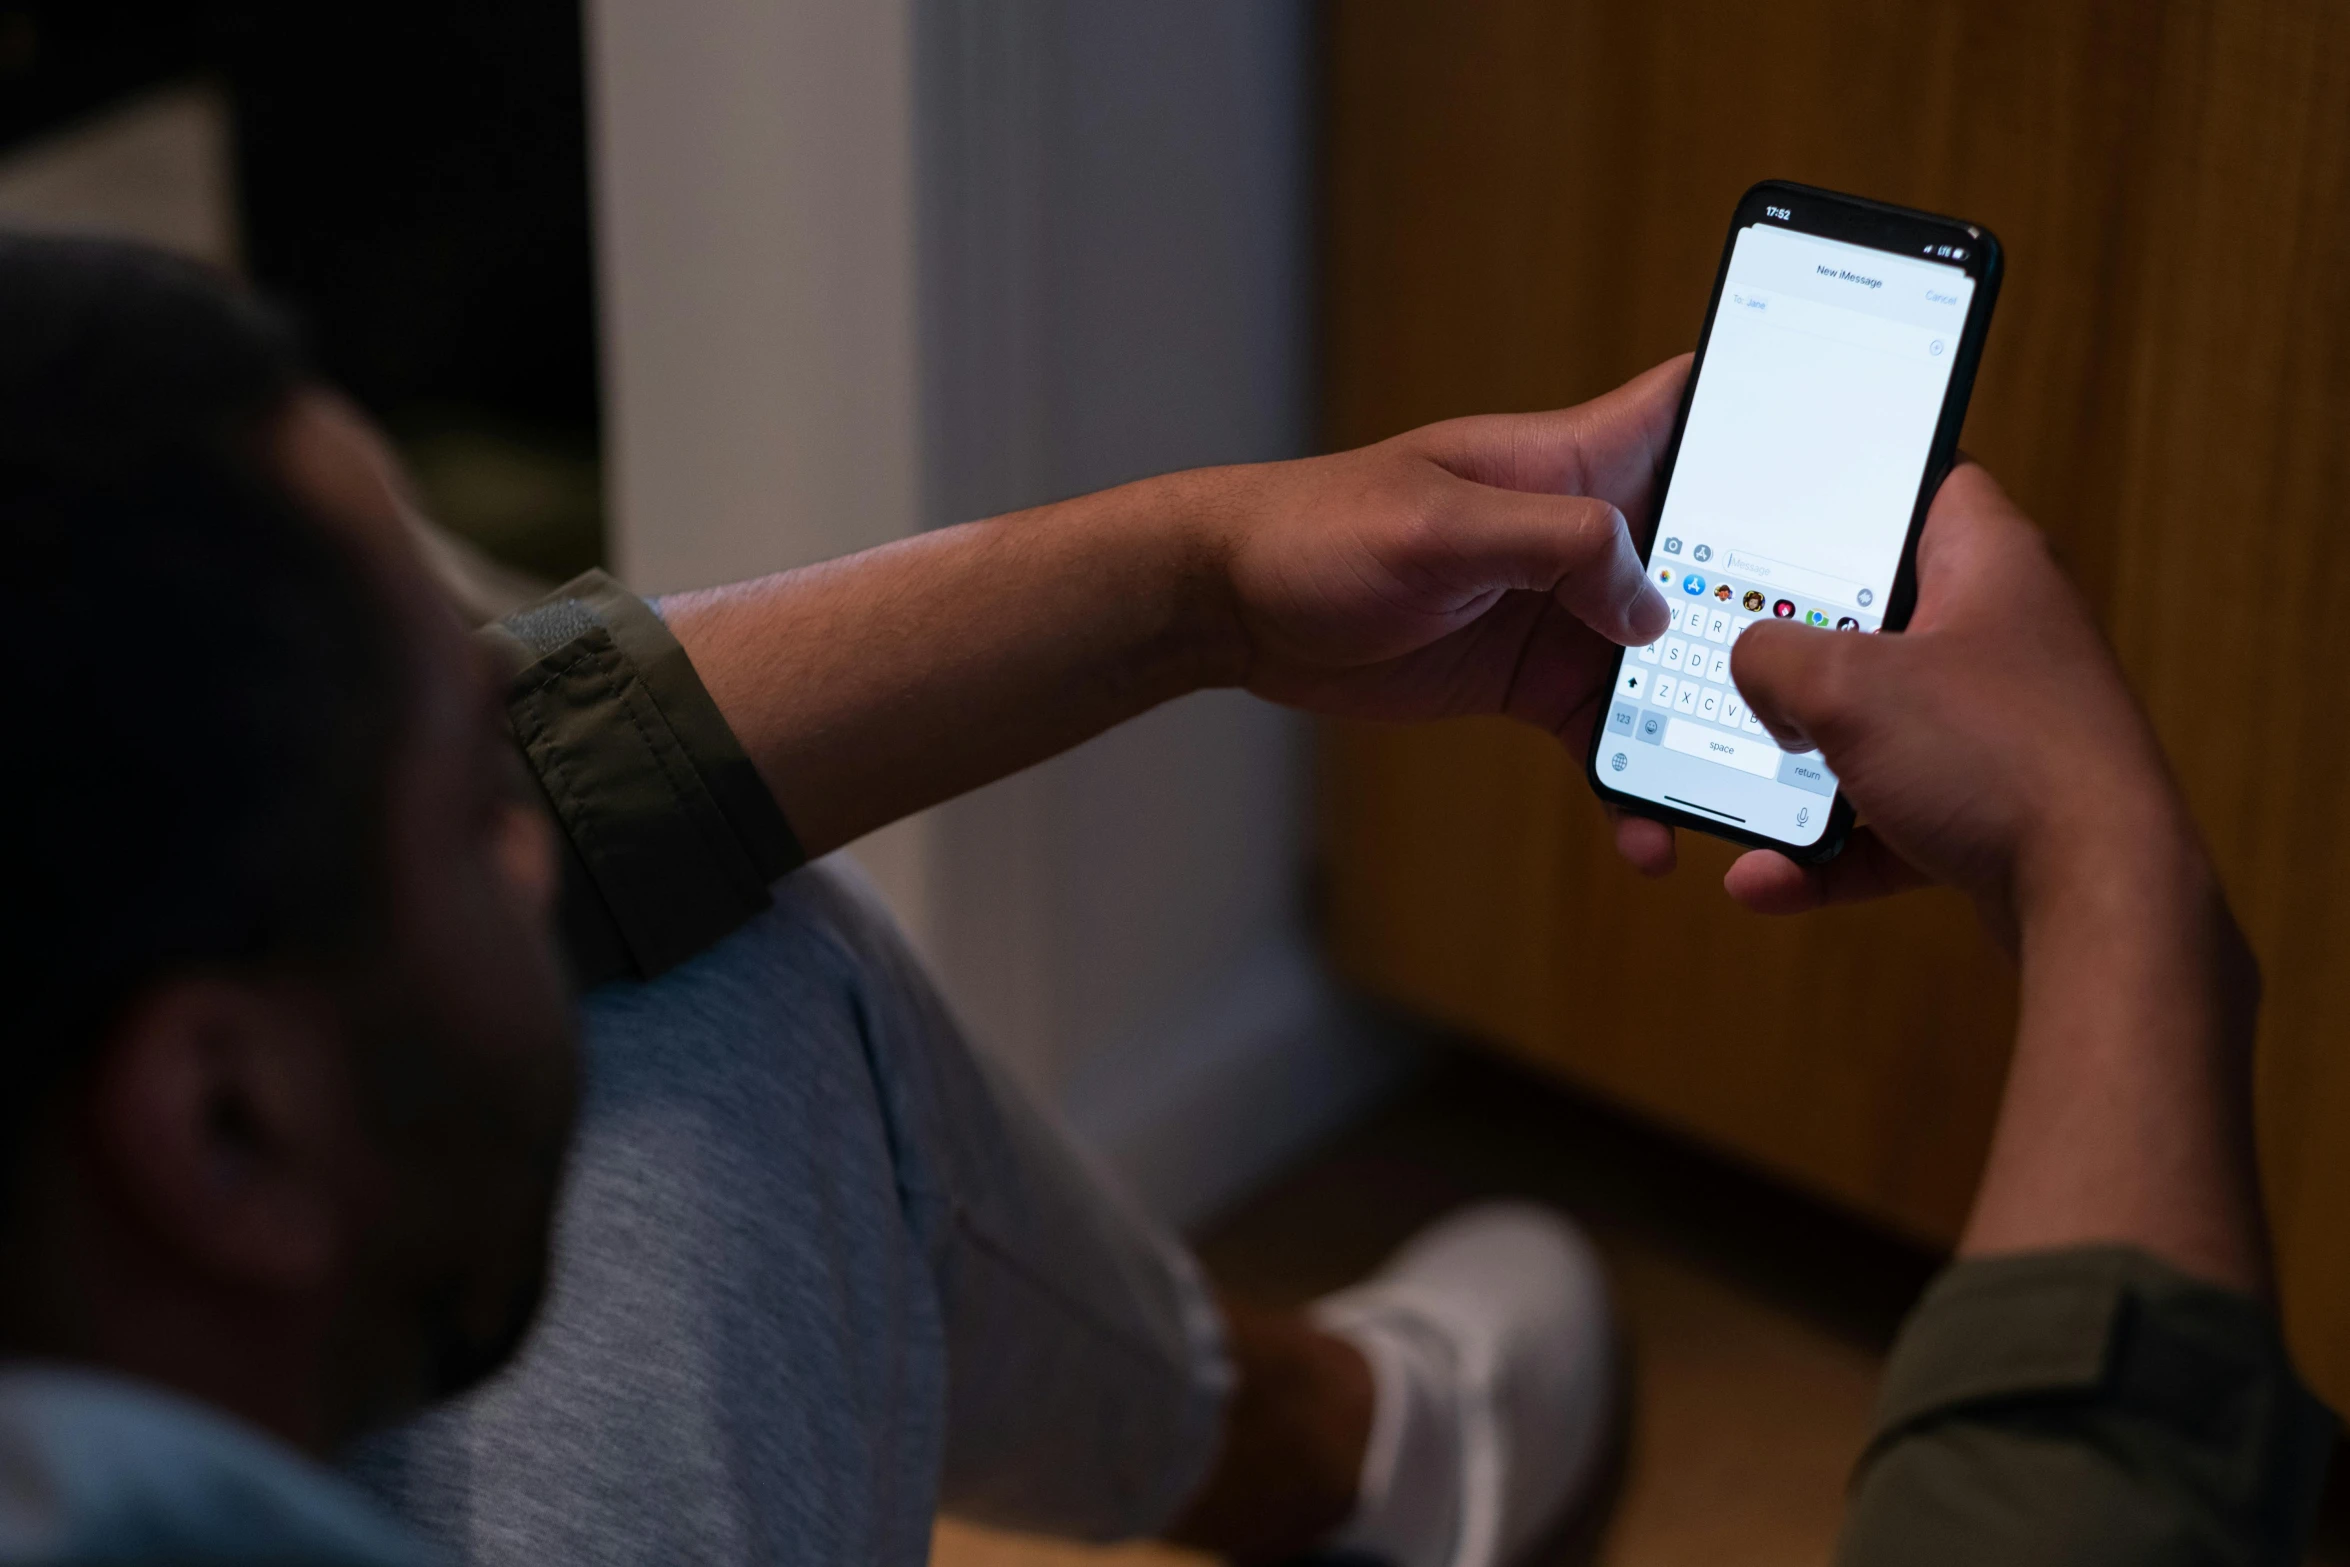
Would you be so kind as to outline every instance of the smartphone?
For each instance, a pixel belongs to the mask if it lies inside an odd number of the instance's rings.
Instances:
[[[1913,607],[1915,546],[1933,495],[1952,463],[2002,273],[2000,242],[1985,226],[1775,180],[1756,185],[1738,203],[1663,467],[1647,568],[1672,610],[1669,630],[1653,645],[1622,650],[1586,766],[1598,796],[1624,809],[1816,864],[1841,849],[1854,813],[1820,754],[1783,752],[1746,708],[1729,674],[1730,648],[1752,623],[1770,617],[1850,635],[1900,630]]]

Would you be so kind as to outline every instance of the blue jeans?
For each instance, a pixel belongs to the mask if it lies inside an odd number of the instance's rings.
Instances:
[[[1213,1300],[1181,1245],[1133,1211],[1001,1073],[975,1055],[886,912],[855,873],[827,861],[779,882],[772,910],[660,980],[601,988],[584,1001],[587,1085],[556,1233],[553,1289],[518,1363],[469,1398],[365,1445],[354,1470],[453,1559],[487,1563],[695,1562],[924,1563],[934,1512],[1100,1539],[1156,1531],[1185,1503],[1212,1461],[1231,1378]]]

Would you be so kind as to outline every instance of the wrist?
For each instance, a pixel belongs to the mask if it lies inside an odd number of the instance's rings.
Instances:
[[[2256,964],[2230,909],[2215,867],[2183,802],[2167,787],[2122,802],[2106,797],[2095,812],[2050,823],[2033,852],[2019,860],[2012,894],[2023,959],[2059,953],[2066,968],[2091,962],[2134,973],[2156,988],[2173,980],[2187,984],[2223,1013],[2249,1018],[2258,1005],[2259,983]]]
[[[1244,467],[1195,470],[1149,479],[1128,487],[1137,502],[1137,514],[1127,520],[1137,537],[1147,539],[1166,612],[1158,657],[1186,691],[1244,685],[1250,665],[1250,647],[1232,570],[1235,535],[1244,526],[1248,500],[1245,476],[1259,469]]]
[[[2021,838],[2013,875],[2018,918],[2025,921],[2046,908],[2062,905],[2083,891],[2109,885],[2193,883],[2207,873],[2208,860],[2192,820],[2172,790],[2152,781],[2133,787],[2083,784],[2067,792],[2055,805],[2034,814]]]
[[[1990,1158],[1960,1250],[1968,1254],[2120,1243],[2139,1247],[2190,1273],[2257,1296],[2269,1289],[2270,1269],[2252,1139],[2252,1054],[2259,990],[2257,969],[2202,845],[2175,799],[2161,810],[2112,810],[2019,873],[2020,973],[2018,1036]]]

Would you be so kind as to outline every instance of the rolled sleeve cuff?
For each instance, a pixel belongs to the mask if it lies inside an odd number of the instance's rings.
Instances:
[[[1861,1462],[1841,1561],[2289,1562],[2298,1559],[2330,1453],[2335,1420],[2297,1377],[2270,1311],[2248,1297],[2192,1279],[2132,1248],[2083,1248],[1966,1261],[1945,1272],[1927,1292],[1896,1343],[1880,1393],[1876,1434]]]
[[[560,923],[576,981],[582,989],[617,978],[650,978],[702,950],[769,905],[769,884],[805,859],[790,826],[673,636],[650,607],[600,572],[590,572],[482,634],[502,646],[513,666],[506,704],[515,738],[562,833],[566,856]]]

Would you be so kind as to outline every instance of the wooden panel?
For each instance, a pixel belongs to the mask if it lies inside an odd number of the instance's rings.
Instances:
[[[1960,900],[1936,894],[1895,910],[1843,911],[1811,920],[1763,922],[1729,912],[1716,884],[1733,853],[1710,839],[1685,842],[1683,873],[1666,883],[1644,882],[1617,862],[1572,761],[1542,734],[1498,721],[1472,721],[1416,731],[1345,727],[1325,747],[1325,825],[1332,845],[1330,935],[1349,975],[1421,1012],[1502,1044],[1699,1135],[1740,1150],[1911,1233],[1939,1239],[1954,1233],[1979,1163],[2002,1067],[2012,988]]]
[[[2350,732],[2334,673],[2350,605],[2350,552],[2339,542],[2350,452],[2350,8],[2320,0],[2160,5],[2137,0],[1934,3],[1481,0],[1476,6],[1352,0],[1329,9],[1326,336],[1329,439],[1347,445],[1456,412],[1574,402],[1692,344],[1731,204],[1754,179],[1783,176],[1985,220],[2007,241],[2010,268],[1966,438],[2044,525],[2097,606],[2170,747],[2270,977],[2261,1062],[2263,1156],[2283,1248],[2290,1325],[2307,1368],[2339,1398],[2350,1393],[2350,1137],[2350,1033],[2336,972],[2350,956]],[[1954,1235],[1984,1146],[2011,1023],[2013,981],[1957,901],[1943,896],[1791,923],[1746,918],[1718,893],[1719,846],[1693,846],[1671,883],[1642,886],[1615,865],[1572,758],[1506,725],[1458,724],[1418,730],[1335,727],[1325,745],[1324,815],[1333,952],[1354,976],[1922,1235]]]

